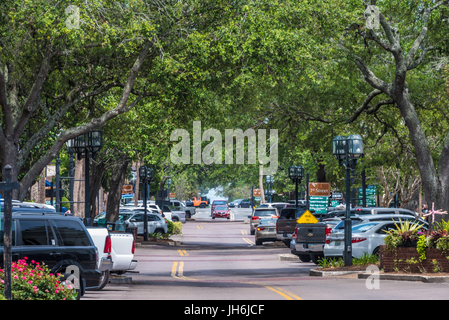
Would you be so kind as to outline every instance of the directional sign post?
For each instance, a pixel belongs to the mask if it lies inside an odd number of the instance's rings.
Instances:
[[[4,190],[4,258],[4,295],[7,300],[12,300],[12,285],[11,276],[12,254],[12,196],[11,191],[14,189],[19,189],[19,183],[16,181],[12,183],[12,167],[9,165],[5,166],[4,175],[5,181],[0,183],[0,190]]]
[[[310,195],[309,200],[309,210],[315,210],[316,213],[327,213],[329,205],[329,198],[331,194],[330,189],[330,183],[323,183],[309,182],[309,191]]]

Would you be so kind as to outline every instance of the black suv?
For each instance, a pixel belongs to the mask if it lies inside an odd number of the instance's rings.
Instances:
[[[100,283],[101,272],[96,270],[97,262],[97,250],[86,228],[78,217],[72,217],[51,213],[46,214],[42,213],[14,212],[12,216],[12,261],[16,261],[28,257],[29,261],[33,260],[45,263],[51,270],[53,274],[59,273],[63,274],[66,278],[75,275],[78,279],[79,287],[78,292],[83,295],[86,289],[94,289],[98,287]],[[4,248],[3,237],[4,230],[3,226],[4,220],[3,214],[1,218],[2,227],[0,233],[0,263],[3,268],[3,252]],[[71,272],[76,270],[76,272],[71,276]]]

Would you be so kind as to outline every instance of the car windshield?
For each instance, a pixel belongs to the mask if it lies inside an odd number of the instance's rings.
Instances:
[[[214,201],[213,205],[225,205],[228,203],[225,201]]]
[[[128,220],[132,215],[133,217],[133,214],[125,213],[127,214],[119,214],[119,220],[124,221]]]
[[[364,223],[362,224],[357,225],[353,227],[352,228],[352,232],[355,233],[364,233],[368,231],[377,225],[379,224],[377,223]]]
[[[276,211],[274,210],[257,210],[254,212],[254,216],[267,216],[276,215]]]
[[[229,209],[225,206],[217,206],[216,208],[215,206],[215,210],[220,211],[226,211]]]

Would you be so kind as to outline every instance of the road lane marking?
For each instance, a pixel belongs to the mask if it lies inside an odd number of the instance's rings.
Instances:
[[[171,276],[174,278],[177,278],[176,274],[177,270],[178,262],[176,261],[173,263]]]
[[[255,243],[249,239],[245,238],[242,238],[245,242],[251,245],[255,245]]]
[[[202,225],[197,225],[197,228],[200,229],[204,229]]]
[[[235,217],[235,216],[231,211],[230,216],[230,221],[234,221]]]
[[[180,250],[179,248],[178,252],[180,255],[181,256],[189,256],[189,255],[186,250]]]
[[[176,279],[180,280],[193,281],[201,281],[201,280],[193,278],[187,277],[183,275],[184,263],[185,262],[181,261],[178,264],[178,261],[175,261],[172,267],[172,271],[171,276]]]
[[[277,287],[273,287],[273,288],[290,296],[297,300],[303,300],[302,298],[282,288],[275,286]]]

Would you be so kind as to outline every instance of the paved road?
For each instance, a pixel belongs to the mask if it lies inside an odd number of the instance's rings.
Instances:
[[[198,300],[221,301],[248,300],[260,301],[269,300],[336,299],[340,300],[371,299],[447,299],[449,292],[449,284],[431,284],[408,282],[380,281],[380,289],[369,290],[364,281],[354,277],[342,278],[316,278],[308,275],[310,269],[316,266],[311,263],[302,263],[298,261],[279,261],[279,255],[290,252],[283,244],[265,244],[261,246],[254,246],[254,236],[249,235],[249,225],[242,220],[250,213],[250,209],[234,209],[234,221],[223,219],[210,220],[210,210],[205,209],[197,214],[195,221],[188,221],[183,227],[183,236],[177,238],[184,243],[179,246],[168,247],[162,246],[137,247],[135,257],[138,261],[137,273],[130,274],[134,282],[129,285],[108,285],[103,291],[86,293],[85,300],[103,299],[108,300],[146,299],[151,300]],[[222,311],[230,312],[226,308]]]

